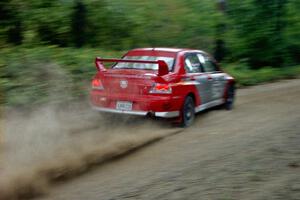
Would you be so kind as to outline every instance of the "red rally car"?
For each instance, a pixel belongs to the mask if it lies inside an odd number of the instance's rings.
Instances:
[[[108,59],[96,58],[95,62],[97,70],[97,72],[92,81],[92,89],[90,93],[90,101],[94,109],[104,112],[119,113],[144,116],[149,115],[165,118],[173,118],[183,126],[187,126],[191,125],[195,117],[195,113],[219,105],[223,105],[227,109],[232,109],[235,91],[235,82],[234,78],[223,71],[215,60],[208,54],[203,51],[187,49],[163,48],[142,48],[128,51],[121,59]],[[103,64],[103,62],[115,63],[110,68],[106,69]]]

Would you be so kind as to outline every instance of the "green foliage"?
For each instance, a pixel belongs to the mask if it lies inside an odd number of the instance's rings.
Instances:
[[[73,9],[73,12],[71,28],[71,33],[70,33],[73,39],[73,43],[74,43],[76,47],[82,47],[86,41],[86,32],[87,22],[86,15],[87,13],[85,5],[80,1],[78,0],[75,5]]]
[[[94,72],[93,60],[96,55],[112,57],[119,57],[125,51],[132,48],[154,46],[178,47],[202,49],[214,54],[217,59],[229,63],[240,63],[225,68],[236,77],[241,85],[250,85],[279,78],[292,77],[299,74],[299,67],[287,67],[300,65],[300,0],[227,0],[221,5],[217,5],[221,1],[199,0],[96,0],[0,0],[0,101],[5,97],[4,101],[8,105],[22,105],[40,103],[48,101],[61,101],[85,96],[89,89],[85,88]]]
[[[16,2],[15,2],[11,0],[4,0],[0,2],[0,45],[1,43],[1,39],[7,42],[17,45],[21,44],[23,39],[23,25],[21,20],[21,16],[19,13],[19,9],[16,5]],[[2,34],[3,35],[5,36],[3,38]]]
[[[284,33],[284,42],[286,42],[286,45],[290,61],[292,64],[299,63],[300,63],[300,1],[296,0],[290,0],[287,6],[287,14],[286,19],[287,23],[286,26],[286,30]]]
[[[29,0],[25,1],[17,0],[3,0],[0,4],[0,45],[8,42],[16,44],[23,42],[29,45],[52,44],[64,47],[78,47],[85,46],[117,50],[124,50],[137,47],[152,46],[164,46],[198,48],[212,52],[219,61],[225,59],[230,61],[241,60],[246,60],[253,69],[267,66],[277,67],[298,64],[300,56],[300,41],[299,37],[300,31],[300,4],[298,0],[231,0],[223,1],[223,4],[218,6],[217,1],[205,0],[162,0],[154,0],[150,1],[142,0],[96,0],[92,1],[84,0]]]
[[[282,68],[278,68],[266,67],[260,69],[254,70],[250,68],[246,65],[242,63],[230,63],[232,64],[227,64],[224,66],[224,70],[233,76],[234,76],[237,81],[238,86],[248,86],[255,85],[266,82],[269,82],[281,79],[294,78],[298,78],[300,75],[300,65],[296,66]]]
[[[246,0],[242,2],[237,0],[231,0],[229,5],[228,18],[229,30],[227,33],[227,43],[231,53],[232,59],[246,59],[249,65],[253,68],[258,68],[266,66],[271,66],[275,67],[299,63],[296,61],[296,57],[290,49],[296,49],[300,47],[296,44],[295,46],[288,42],[286,35],[294,35],[294,33],[299,33],[300,27],[294,18],[295,17],[299,19],[299,1],[289,0]],[[299,37],[295,40],[299,41]]]
[[[70,43],[70,38],[71,21],[70,17],[72,9],[70,5],[63,1],[58,0],[44,1],[33,1],[33,3],[28,2],[28,9],[23,13],[26,17],[27,21],[28,29],[33,31],[34,35],[32,39],[42,44],[53,44],[61,46],[68,46]]]
[[[0,90],[4,91],[4,103],[7,105],[22,106],[40,104],[47,102],[63,102],[80,98],[86,96],[89,90],[89,82],[96,70],[93,59],[97,56],[110,57],[121,56],[122,52],[104,51],[93,49],[60,48],[53,46],[49,46],[34,48],[21,47],[17,48],[8,48],[0,50],[0,80],[1,86]]]

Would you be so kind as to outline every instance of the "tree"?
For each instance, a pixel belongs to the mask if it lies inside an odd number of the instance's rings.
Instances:
[[[286,42],[286,46],[289,58],[290,64],[294,65],[295,64],[299,64],[300,62],[300,38],[299,40],[300,32],[300,1],[298,0],[289,0],[289,1],[287,5],[287,10],[286,25],[284,31],[284,41]]]
[[[234,57],[242,59],[247,59],[249,64],[253,68],[259,68],[265,66],[281,66],[285,63],[286,53],[285,40],[284,42],[283,34],[286,22],[286,9],[287,0],[246,0],[242,2],[235,0],[231,0],[229,7],[229,18],[232,26],[230,27],[231,33],[227,39],[230,41],[231,47],[231,52]]]
[[[16,20],[14,25],[11,27],[9,29],[7,33],[8,41],[9,42],[16,45],[20,45],[22,43],[23,37],[22,33],[23,33],[22,25],[20,20]]]
[[[4,34],[4,37],[7,42],[17,45],[21,44],[23,39],[23,31],[21,17],[19,16],[18,7],[15,6],[13,1],[9,0],[4,0],[0,2],[0,26],[5,28],[1,28],[0,33]]]
[[[81,0],[77,0],[73,9],[73,12],[71,22],[71,33],[72,41],[75,45],[77,47],[82,47],[86,42],[86,37],[87,31],[86,33],[87,27],[87,12],[86,7]]]
[[[221,20],[216,26],[216,33],[214,55],[215,59],[220,62],[225,58],[226,54],[225,40],[223,36],[226,30],[225,18],[226,10],[226,0],[218,0],[217,3],[217,7],[219,11],[221,14]]]

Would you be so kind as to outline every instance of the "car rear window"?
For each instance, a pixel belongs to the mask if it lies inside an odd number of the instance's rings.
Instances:
[[[155,61],[162,60],[166,62],[170,71],[172,71],[173,66],[175,61],[174,57],[166,57],[148,56],[126,56],[122,58],[124,59],[131,60],[136,60],[151,61]],[[136,63],[118,63],[114,66],[112,67],[115,69],[134,69],[151,70],[158,70],[158,64],[154,64]]]

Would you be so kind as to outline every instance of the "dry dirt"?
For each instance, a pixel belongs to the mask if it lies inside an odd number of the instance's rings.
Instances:
[[[32,189],[36,193],[44,193],[39,198],[44,200],[95,199],[107,200],[132,199],[162,200],[167,199],[218,199],[222,200],[237,199],[300,199],[300,79],[296,79],[252,87],[238,90],[237,100],[234,110],[228,111],[221,109],[215,109],[198,115],[192,127],[185,129],[172,128],[163,122],[132,118],[112,121],[108,121],[85,108],[76,107],[74,112],[64,113],[51,108],[45,108],[28,116],[17,113],[10,114],[5,127],[4,148],[1,155],[0,164],[0,195],[12,193],[19,194],[6,197],[17,198]],[[127,151],[159,138],[164,138],[124,157],[102,164],[105,160],[127,152]],[[56,182],[57,178],[65,176],[74,178]]]
[[[215,110],[199,114],[194,125],[178,134],[173,135],[133,153],[128,156],[109,163],[95,169],[77,178],[56,186],[43,199],[55,199],[60,200],[75,199],[101,199],[105,200],[128,199],[145,199],[149,200],[178,199],[250,199],[300,199],[300,80],[288,80],[239,90],[235,109],[231,111]],[[158,130],[154,126],[152,130]]]
[[[87,104],[79,104],[69,105],[63,108],[52,105],[45,106],[32,112],[16,110],[7,111],[4,115],[5,119],[3,125],[4,135],[1,131],[2,142],[0,146],[0,200],[27,198],[33,197],[47,193],[50,186],[57,182],[68,179],[88,171],[95,166],[106,161],[124,154],[130,151],[167,136],[177,133],[180,129],[173,128],[170,126],[164,126],[157,122],[141,118],[129,117],[108,118],[91,109]]]

